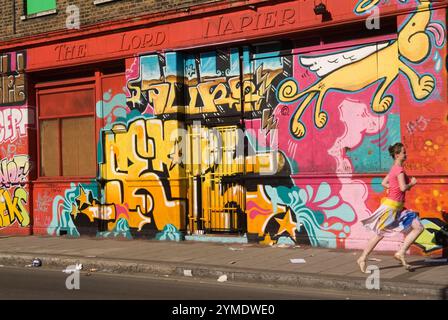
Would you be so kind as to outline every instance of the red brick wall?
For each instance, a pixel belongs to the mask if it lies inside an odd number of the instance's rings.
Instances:
[[[57,0],[57,13],[45,16],[23,20],[21,20],[21,16],[24,16],[24,0],[0,0],[0,13],[2,17],[0,24],[0,42],[10,40],[16,38],[27,37],[52,31],[61,30],[66,28],[66,20],[68,16],[66,9],[68,5],[76,5],[80,10],[80,28],[104,22],[132,18],[153,13],[162,12],[181,8],[190,7],[194,5],[217,2],[222,2],[222,0],[117,0],[112,2],[96,5],[93,4],[94,0]],[[13,9],[15,1],[15,20],[14,18]]]

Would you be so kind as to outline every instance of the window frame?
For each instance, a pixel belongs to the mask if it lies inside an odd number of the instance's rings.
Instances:
[[[61,81],[37,83],[35,86],[36,104],[36,118],[37,140],[37,180],[60,180],[64,181],[69,180],[95,179],[98,163],[95,164],[95,175],[63,176],[62,131],[62,119],[69,119],[87,117],[93,117],[94,133],[93,143],[94,147],[95,159],[98,149],[96,138],[97,136],[97,122],[95,108],[96,108],[95,103],[97,100],[97,83],[95,77],[90,77],[86,78],[79,78]],[[40,95],[81,90],[85,90],[86,89],[92,90],[94,99],[94,103],[91,107],[91,112],[83,112],[75,114],[67,114],[52,116],[40,116]],[[56,176],[42,176],[41,142],[41,121],[47,120],[58,120],[59,150],[59,166],[58,170],[59,174]]]
[[[93,3],[95,5],[99,5],[106,4],[119,1],[120,0],[94,0]]]
[[[28,1],[30,0],[23,0],[23,15],[21,16],[21,20],[25,20],[29,19],[36,18],[44,16],[52,15],[57,13],[57,0],[55,0],[55,7],[52,9],[45,10],[29,14],[28,13]]]

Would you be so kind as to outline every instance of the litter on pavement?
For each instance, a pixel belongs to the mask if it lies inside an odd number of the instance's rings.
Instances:
[[[380,262],[383,260],[376,258],[368,258],[368,261],[373,261]]]
[[[291,263],[299,264],[301,263],[305,263],[307,262],[303,259],[290,259]]]
[[[236,262],[237,261],[233,261],[229,262],[229,264],[235,264]]]
[[[291,246],[292,245],[284,244],[279,244],[274,247],[283,248],[290,248]]]
[[[73,273],[77,271],[83,270],[82,269],[82,264],[77,264],[74,266],[70,266],[63,270],[61,271],[68,274]]]
[[[218,279],[217,281],[219,282],[223,282],[227,281],[227,275],[221,275]]]
[[[192,271],[190,270],[184,270],[184,276],[188,276],[192,277]]]
[[[241,248],[237,248],[229,247],[230,250],[235,251],[242,251],[245,249]]]
[[[34,258],[31,265],[33,266],[31,267],[41,267],[42,265],[42,261],[40,259],[36,258]]]

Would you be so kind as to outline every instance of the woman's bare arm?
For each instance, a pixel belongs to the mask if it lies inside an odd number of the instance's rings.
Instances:
[[[417,181],[414,177],[412,178],[410,183],[408,184],[407,185],[405,181],[405,177],[404,173],[400,173],[397,178],[398,178],[398,180],[399,186],[401,191],[404,192],[411,189],[417,182]]]

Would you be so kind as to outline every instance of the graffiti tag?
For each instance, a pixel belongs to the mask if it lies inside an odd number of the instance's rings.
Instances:
[[[430,119],[426,119],[425,117],[421,116],[419,118],[414,121],[411,121],[407,123],[406,127],[409,133],[412,134],[417,131],[425,131],[428,126]]]
[[[257,70],[255,76],[249,75],[245,75],[243,82],[243,90],[239,87],[241,85],[239,76],[233,77],[221,77],[207,80],[197,84],[193,81],[185,80],[186,90],[184,91],[179,90],[179,85],[177,78],[173,76],[168,76],[166,80],[148,84],[149,80],[141,83],[130,82],[128,88],[132,95],[128,100],[128,106],[132,109],[136,101],[141,101],[141,94],[147,96],[148,102],[152,104],[156,115],[180,112],[182,105],[178,105],[181,100],[179,97],[186,95],[186,101],[189,101],[186,109],[189,114],[236,112],[241,110],[241,91],[243,91],[244,98],[244,111],[256,111],[260,110],[275,77],[281,74],[282,70],[264,70],[262,65]]]
[[[47,192],[43,193],[45,194],[41,194],[39,193],[37,197],[37,202],[36,211],[45,212],[47,211],[52,204],[53,197]]]
[[[12,198],[8,190],[0,190],[0,227],[8,227],[16,221],[23,227],[28,226],[30,222],[30,218],[25,206],[27,202],[28,198],[28,193],[22,188],[20,187],[15,190],[14,195]]]
[[[26,131],[27,125],[31,124],[30,121],[32,121],[34,112],[35,111],[23,108],[8,108],[6,109],[0,110],[0,143],[8,141],[12,142],[20,137],[24,137],[26,135]]]
[[[15,105],[24,104],[26,100],[26,93],[24,72],[26,65],[26,59],[25,52],[18,52],[16,53],[0,54],[0,106],[5,105]]]
[[[0,161],[0,187],[8,188],[14,185],[18,185],[22,184],[26,182],[26,177],[30,170],[29,156],[25,155],[21,155],[19,156],[15,156],[11,161],[5,158]]]

